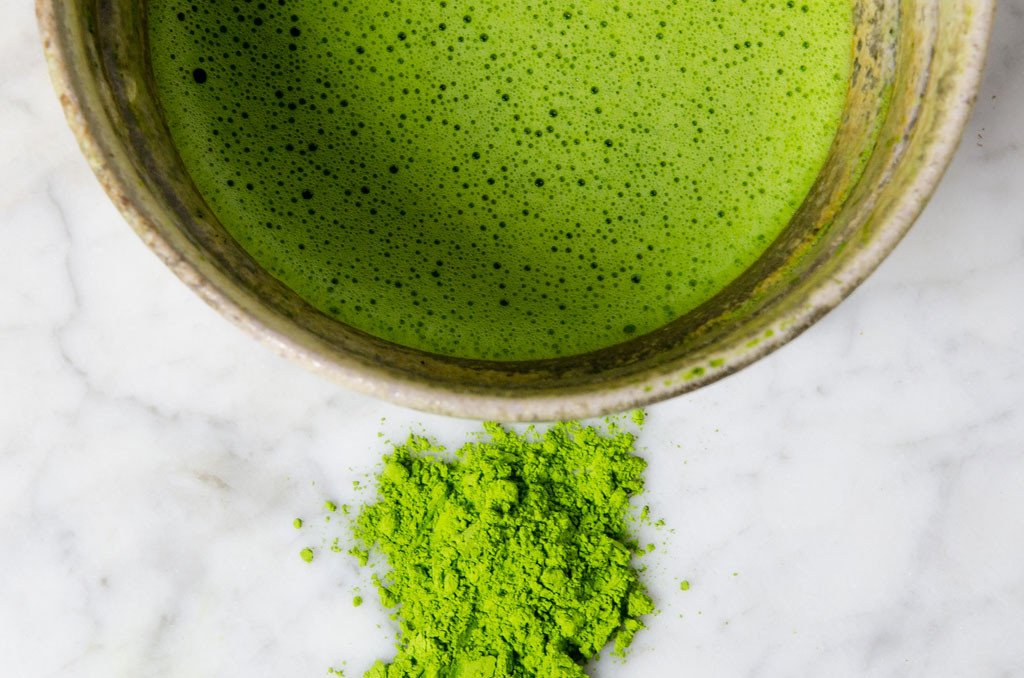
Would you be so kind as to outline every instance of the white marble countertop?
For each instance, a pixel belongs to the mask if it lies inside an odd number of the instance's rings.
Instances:
[[[0,270],[0,675],[13,678],[59,676],[320,676],[343,662],[350,677],[391,652],[391,624],[372,596],[357,610],[350,605],[353,590],[366,584],[346,556],[301,562],[297,551],[329,534],[319,519],[324,498],[343,499],[386,450],[378,432],[398,438],[414,427],[456,445],[476,424],[412,412],[345,391],[277,357],[209,309],[167,271],[120,219],[81,158],[50,89],[28,0],[0,0],[0,250],[6,260]],[[596,676],[1024,676],[1024,152],[1024,0],[1007,0],[999,10],[987,76],[964,142],[938,193],[908,237],[864,286],[806,334],[757,365],[698,392],[651,408],[640,445],[650,463],[648,501],[669,526],[649,560],[648,580],[661,612],[637,638],[629,662],[602,661]],[[291,528],[295,516],[317,519],[308,531]]]

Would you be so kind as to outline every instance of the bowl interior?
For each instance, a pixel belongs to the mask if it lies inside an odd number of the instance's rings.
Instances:
[[[781,235],[752,267],[708,303],[656,331],[608,349],[563,359],[516,362],[472,361],[433,355],[385,342],[320,313],[261,268],[219,224],[182,165],[161,114],[147,57],[144,3],[137,0],[39,0],[40,19],[56,82],[72,125],[104,185],[146,242],[208,302],[282,351],[354,387],[410,406],[447,413],[507,419],[551,419],[620,410],[694,388],[747,364],[798,333],[843,298],[895,245],[933,188],[956,143],[977,85],[992,1],[945,0],[855,1],[854,67],[842,122],[828,159],[807,199]]]

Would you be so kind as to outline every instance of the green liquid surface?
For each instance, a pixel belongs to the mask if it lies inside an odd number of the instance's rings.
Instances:
[[[430,352],[470,358],[517,360],[568,356],[613,345],[659,328],[710,299],[753,263],[787,224],[820,172],[841,117],[852,61],[852,2],[837,0],[542,1],[278,0],[255,1],[149,0],[148,33],[157,88],[175,144],[194,181],[226,228],[260,264],[319,310],[375,336]]]

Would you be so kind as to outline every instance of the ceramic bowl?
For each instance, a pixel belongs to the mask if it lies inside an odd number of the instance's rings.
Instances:
[[[38,0],[37,11],[53,80],[71,126],[102,185],[146,244],[206,302],[279,352],[348,387],[410,407],[452,415],[508,421],[568,419],[625,410],[693,390],[740,369],[794,338],[837,304],[870,274],[903,236],[935,188],[956,147],[975,98],[983,66],[995,0],[855,0],[854,64],[844,115],[828,159],[807,198],[779,238],[751,268],[705,305],[652,333],[608,349],[563,359],[516,362],[463,360],[425,353],[380,340],[318,312],[265,271],[231,238],[209,209],[182,165],[159,109],[147,56],[144,3],[137,0]]]

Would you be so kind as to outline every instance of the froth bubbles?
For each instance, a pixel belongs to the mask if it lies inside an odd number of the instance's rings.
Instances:
[[[852,3],[817,1],[622,2],[339,0],[149,1],[149,35],[157,87],[173,137],[193,179],[227,229],[260,264],[323,312],[381,338],[435,353],[496,360],[551,358],[607,347],[654,330],[709,299],[752,263],[781,231],[806,194],[825,158],[839,121],[851,65]]]

